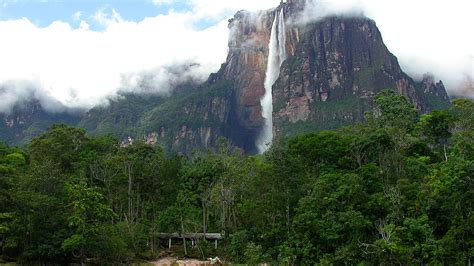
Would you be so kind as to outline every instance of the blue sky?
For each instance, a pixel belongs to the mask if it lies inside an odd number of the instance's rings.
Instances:
[[[95,105],[105,103],[109,97],[115,97],[119,91],[130,91],[139,92],[145,77],[148,88],[157,93],[167,94],[177,79],[192,77],[198,80],[204,80],[213,72],[217,71],[226,58],[229,32],[227,19],[240,9],[257,10],[267,9],[278,5],[280,0],[151,0],[138,1],[124,0],[108,1],[86,0],[0,0],[0,85],[3,89],[0,93],[0,113],[7,112],[16,103],[32,97],[41,98],[43,105],[51,99],[70,107],[89,108]],[[169,72],[171,66],[194,65],[185,73],[181,73],[178,77]]]
[[[0,86],[9,88],[0,92],[0,113],[6,112],[17,102],[29,97],[50,97],[68,106],[88,108],[105,102],[122,90],[138,91],[141,78],[146,77],[157,93],[169,93],[171,83],[177,78],[166,70],[171,66],[192,64],[198,66],[183,75],[205,80],[210,73],[217,71],[226,58],[229,32],[227,19],[237,11],[244,9],[252,11],[269,9],[278,5],[280,0],[122,0],[109,1],[88,0],[0,0]],[[466,76],[474,77],[474,37],[472,33],[474,0],[306,0],[315,6],[306,10],[308,19],[316,19],[329,14],[348,14],[355,9],[364,11],[365,15],[375,20],[390,51],[397,56],[404,71],[416,79],[428,72],[443,80],[451,93],[463,88]],[[469,94],[474,98],[474,88]]]
[[[172,10],[178,12],[184,12],[191,11],[192,7],[184,1],[176,1],[171,4],[165,3],[158,5],[150,1],[123,0],[115,1],[81,0],[6,0],[0,0],[0,20],[11,20],[23,18],[27,18],[36,25],[40,27],[45,27],[58,20],[70,23],[73,26],[78,27],[80,22],[76,16],[79,11],[81,15],[80,19],[88,22],[92,29],[99,30],[103,29],[102,25],[94,21],[93,17],[96,12],[101,11],[105,13],[110,13],[113,8],[125,20],[138,22],[142,20],[146,17],[153,17],[161,14],[166,15]],[[203,27],[208,26],[205,21],[198,23],[198,27]]]

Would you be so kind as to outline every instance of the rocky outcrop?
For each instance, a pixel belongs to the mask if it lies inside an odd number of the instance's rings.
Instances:
[[[408,97],[413,104],[422,112],[449,105],[449,99],[442,83],[434,83],[433,79],[426,78],[419,84],[403,72],[395,56],[389,52],[374,21],[361,17],[348,18],[342,17],[329,17],[309,22],[302,23],[300,17],[305,1],[292,0],[282,4],[275,9],[255,14],[240,12],[231,20],[229,26],[233,34],[229,46],[229,55],[225,67],[225,78],[233,81],[235,94],[237,120],[244,129],[256,132],[261,131],[262,119],[260,101],[264,93],[265,70],[268,53],[268,44],[272,23],[276,12],[283,12],[286,19],[286,51],[289,56],[282,66],[279,77],[273,87],[273,107],[274,132],[284,136],[316,130],[332,128],[362,120],[365,112],[373,108],[372,98],[380,91],[389,88]]]
[[[425,74],[422,81],[421,82],[421,86],[422,90],[425,95],[430,95],[437,98],[439,100],[445,102],[449,102],[449,97],[444,86],[443,82],[441,81],[436,82],[433,75],[429,74]]]
[[[53,113],[55,114],[48,113],[44,110],[39,102],[34,100],[13,107],[10,113],[6,114],[0,114],[0,141],[4,141],[10,145],[23,145],[34,137],[47,130],[51,125],[61,123],[75,125],[78,121],[81,114],[65,113]]]
[[[243,11],[239,11],[230,22],[229,27],[230,31],[229,48],[229,52],[224,69],[223,78],[231,81],[235,92],[236,116],[238,123],[244,127],[251,129],[259,129],[262,123],[260,99],[264,93],[263,85],[265,78],[265,72],[268,53],[268,44],[270,36],[271,21],[270,14],[265,12],[254,14]]]
[[[143,114],[137,126],[139,136],[144,136],[142,140],[149,144],[159,144],[169,150],[178,151],[185,153],[191,153],[194,149],[215,147],[220,137],[229,135],[227,129],[232,126],[229,121],[231,121],[232,103],[232,92],[230,84],[224,79],[220,80],[211,80],[200,87],[174,95],[161,104]]]
[[[269,54],[269,45],[273,24],[278,13],[278,19],[284,18],[285,44],[277,49],[285,49],[286,59],[281,66],[278,78],[272,87],[273,109],[273,135],[277,137],[301,134],[317,130],[333,129],[362,120],[366,111],[373,110],[373,98],[380,90],[388,88],[406,96],[422,113],[437,108],[443,108],[449,105],[449,99],[442,83],[427,74],[421,82],[416,82],[403,72],[395,56],[388,50],[374,21],[361,17],[330,17],[301,20],[306,0],[289,0],[273,9],[256,13],[240,11],[229,21],[229,51],[227,59],[218,72],[210,75],[208,81],[199,86],[183,84],[170,98],[128,95],[104,108],[95,108],[89,111],[78,125],[95,134],[112,133],[125,140],[123,145],[127,145],[135,139],[140,139],[151,145],[159,144],[170,150],[188,153],[197,148],[215,147],[220,137],[224,137],[237,146],[251,153],[256,151],[255,143],[266,121],[262,117],[261,100],[265,93],[264,85]],[[3,118],[4,128],[13,128],[25,120],[12,116]]]
[[[256,13],[240,11],[229,21],[230,36],[228,57],[218,73],[212,74],[207,82],[189,95],[182,97],[177,105],[165,103],[144,114],[139,124],[145,142],[152,144],[160,143],[169,149],[187,152],[196,147],[214,147],[221,135],[248,152],[255,152],[255,142],[264,124],[260,101],[265,93],[264,84],[269,53],[269,44],[273,22],[277,13],[283,14],[286,19],[286,41],[285,46],[287,58],[282,64],[279,76],[273,87],[273,127],[277,136],[286,136],[324,129],[331,129],[362,120],[365,113],[373,108],[373,97],[383,89],[390,88],[406,96],[420,111],[428,111],[435,107],[447,106],[449,100],[441,82],[435,83],[433,78],[426,77],[421,83],[417,83],[402,71],[395,56],[389,52],[374,21],[364,18],[327,17],[313,22],[301,23],[300,18],[305,6],[305,0],[291,0],[273,9]],[[172,97],[168,102],[176,101]]]

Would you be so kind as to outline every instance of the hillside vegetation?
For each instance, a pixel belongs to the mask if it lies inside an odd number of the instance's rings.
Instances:
[[[150,146],[138,141],[127,147],[119,147],[119,140],[112,136],[90,136],[82,129],[61,125],[52,126],[47,132],[31,140],[24,150],[0,144],[0,260],[17,260],[25,262],[93,262],[99,264],[151,260],[166,252],[167,244],[158,242],[157,234],[161,232],[220,232],[226,236],[216,250],[212,244],[198,238],[194,249],[189,242],[184,255],[184,247],[174,247],[175,255],[202,258],[216,256],[235,263],[278,262],[284,264],[430,264],[463,265],[471,263],[474,253],[474,102],[466,99],[456,99],[450,109],[420,115],[404,97],[387,90],[376,96],[377,112],[366,114],[366,122],[333,131],[322,131],[276,141],[272,149],[263,155],[249,156],[222,139],[218,148],[208,152],[197,152],[187,157],[166,153],[158,146]]]

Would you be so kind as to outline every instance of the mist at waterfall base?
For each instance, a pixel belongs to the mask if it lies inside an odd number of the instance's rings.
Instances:
[[[286,35],[285,22],[283,10],[276,12],[272,26],[269,47],[269,52],[264,86],[265,90],[265,94],[261,100],[262,112],[262,116],[264,119],[264,126],[262,131],[256,142],[257,147],[259,152],[262,153],[269,149],[273,140],[273,107],[272,88],[279,76],[281,65],[286,58]]]

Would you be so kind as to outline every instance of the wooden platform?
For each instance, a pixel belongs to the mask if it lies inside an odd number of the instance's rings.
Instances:
[[[181,233],[158,233],[157,236],[160,239],[190,239],[188,240],[196,239],[217,240],[221,240],[225,237],[220,233]]]
[[[172,244],[172,240],[183,240],[185,246],[186,240],[190,240],[193,246],[196,241],[196,240],[201,239],[209,240],[210,241],[214,241],[215,247],[217,250],[217,246],[218,240],[221,240],[225,237],[220,233],[158,233],[155,235],[158,239],[167,240],[168,240],[168,248],[172,249],[171,248]]]

